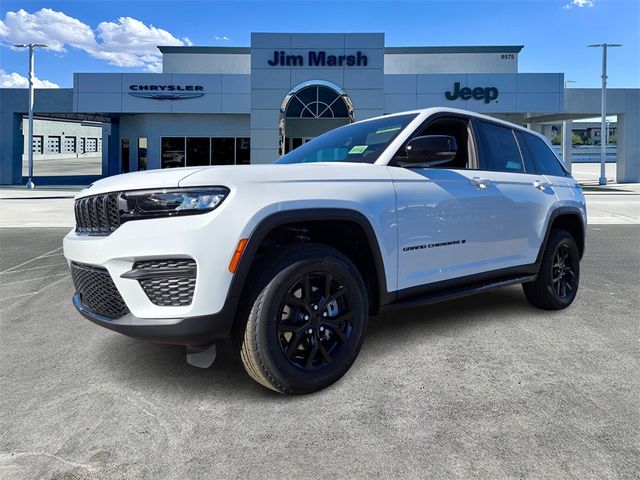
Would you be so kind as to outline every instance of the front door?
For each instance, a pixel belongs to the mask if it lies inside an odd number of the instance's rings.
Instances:
[[[416,135],[449,135],[455,137],[459,152],[452,161],[438,167],[414,168],[389,167],[396,190],[398,214],[398,289],[400,290],[480,273],[493,269],[492,263],[497,253],[492,245],[500,238],[497,229],[503,197],[478,175],[477,147],[470,120],[463,116],[436,118],[417,131]]]
[[[439,168],[406,168],[390,167],[396,190],[398,213],[398,290],[404,289],[470,275],[488,270],[492,254],[492,244],[495,239],[495,219],[497,199],[491,191],[480,184],[475,170],[459,170]]]

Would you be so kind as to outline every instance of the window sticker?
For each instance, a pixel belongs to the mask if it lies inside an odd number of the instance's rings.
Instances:
[[[356,154],[361,154],[366,150],[368,146],[366,145],[356,145],[350,149],[348,153],[349,155]]]

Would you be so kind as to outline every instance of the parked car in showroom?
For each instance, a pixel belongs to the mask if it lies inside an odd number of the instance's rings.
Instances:
[[[215,360],[216,342],[232,336],[248,374],[266,387],[286,395],[313,392],[334,383],[350,368],[362,346],[369,316],[388,309],[421,305],[521,283],[527,300],[535,307],[554,311],[569,306],[576,296],[585,241],[586,213],[582,189],[561,164],[545,137],[516,125],[474,113],[454,109],[432,108],[364,120],[326,133],[283,156],[272,165],[218,166],[138,172],[102,179],[81,192],[75,200],[76,228],[64,238],[64,249],[75,285],[74,306],[88,319],[107,328],[143,340],[186,345],[188,362],[205,368]]]

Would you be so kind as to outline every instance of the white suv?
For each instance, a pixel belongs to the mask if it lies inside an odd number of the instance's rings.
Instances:
[[[347,371],[360,351],[369,315],[391,308],[422,305],[512,284],[522,284],[528,302],[542,309],[563,309],[573,302],[579,284],[579,261],[584,252],[586,219],[585,200],[579,185],[563,167],[544,137],[519,126],[461,110],[434,108],[369,119],[333,130],[307,143],[269,165],[197,167],[133,173],[102,179],[77,195],[75,206],[77,227],[63,239],[76,290],[74,305],[90,321],[124,334],[151,341],[186,345],[188,362],[205,367],[214,362],[216,342],[230,336],[236,341],[246,371],[257,381],[277,392],[295,394],[315,391],[333,383]]]

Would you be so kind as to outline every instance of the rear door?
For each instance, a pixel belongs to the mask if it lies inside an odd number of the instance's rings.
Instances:
[[[535,165],[537,172],[545,177],[546,181],[550,183],[560,202],[573,201],[582,199],[582,194],[579,186],[576,181],[572,178],[562,166],[560,162],[545,141],[536,135],[522,131],[517,131],[516,136],[525,160],[528,156],[531,162]]]
[[[475,120],[475,126],[479,155],[480,178],[488,184],[497,202],[495,216],[492,223],[496,229],[495,241],[486,247],[490,250],[492,268],[499,269],[533,264],[536,260],[545,231],[547,216],[557,201],[554,185],[544,176],[538,173],[536,165],[529,154],[524,145],[520,145],[515,130],[507,126],[483,120]]]

